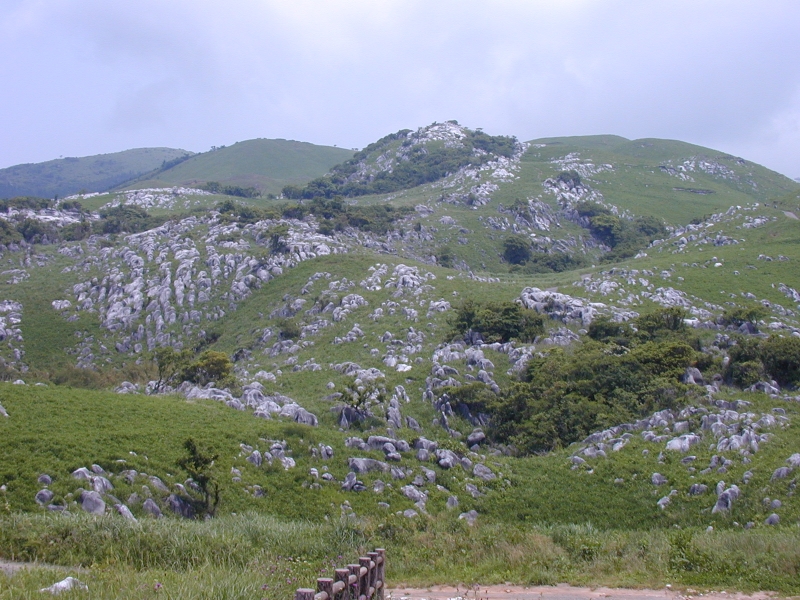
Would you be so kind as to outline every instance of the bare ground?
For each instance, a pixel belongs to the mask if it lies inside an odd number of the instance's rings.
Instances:
[[[387,600],[573,600],[685,600],[693,598],[708,600],[765,600],[775,595],[769,592],[760,592],[750,595],[736,592],[716,591],[703,593],[693,590],[677,591],[667,588],[659,590],[637,589],[624,589],[576,587],[565,584],[554,586],[498,586],[460,587],[438,586],[422,589],[414,589],[401,587],[387,590],[386,596]]]

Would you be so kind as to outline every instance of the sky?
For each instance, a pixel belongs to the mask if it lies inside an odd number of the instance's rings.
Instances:
[[[800,1],[789,0],[224,0],[0,0],[0,167],[70,156],[84,156],[141,147],[169,147],[200,151],[252,138],[283,138],[358,149],[389,133],[453,119],[468,127],[527,140],[551,136],[614,134],[633,139],[648,137],[677,139],[718,149],[759,163],[793,178],[800,175]]]

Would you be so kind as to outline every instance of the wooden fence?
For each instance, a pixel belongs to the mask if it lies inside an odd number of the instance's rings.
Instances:
[[[384,600],[385,572],[385,549],[377,549],[366,556],[359,558],[359,564],[350,564],[345,568],[335,570],[335,578],[317,578],[317,592],[309,588],[299,588],[294,595],[295,600]]]

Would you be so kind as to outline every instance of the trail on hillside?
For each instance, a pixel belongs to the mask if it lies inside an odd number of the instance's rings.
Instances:
[[[468,587],[436,586],[423,589],[407,588],[401,587],[387,590],[386,600],[577,600],[681,600],[701,597],[705,600],[764,600],[773,596],[772,592],[758,592],[750,595],[722,590],[703,593],[693,590],[678,591],[667,588],[661,590],[577,587],[564,584],[554,586],[504,586],[500,585]]]
[[[785,215],[786,216],[792,219],[798,220],[800,219],[794,212],[788,211],[783,211]]]

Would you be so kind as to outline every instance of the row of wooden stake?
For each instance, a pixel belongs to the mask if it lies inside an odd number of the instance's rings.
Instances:
[[[309,588],[299,588],[294,595],[295,600],[384,600],[385,570],[385,549],[377,549],[360,558],[358,564],[349,564],[346,568],[336,569],[334,578],[317,578],[317,591]]]

